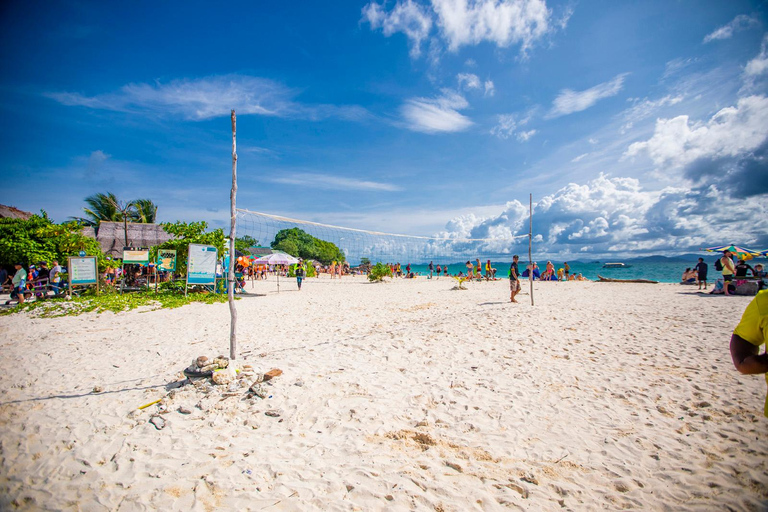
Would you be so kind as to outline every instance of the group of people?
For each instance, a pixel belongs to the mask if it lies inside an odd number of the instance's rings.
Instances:
[[[716,269],[722,273],[723,284],[722,293],[727,296],[733,295],[731,288],[736,288],[732,284],[734,280],[745,279],[750,278],[757,279],[758,289],[764,288],[764,281],[768,276],[762,264],[757,264],[753,267],[744,260],[741,259],[734,263],[734,255],[730,250],[725,250],[722,255],[716,262]],[[698,269],[702,264],[704,268],[704,285],[706,288],[706,263],[703,263],[703,259],[699,257],[699,263],[696,268]],[[715,293],[719,291],[717,287],[712,293]],[[699,274],[699,282],[701,280],[700,273]]]
[[[45,292],[51,290],[55,294],[59,294],[63,290],[64,284],[62,278],[62,268],[55,259],[49,269],[47,262],[40,262],[36,265],[30,265],[27,271],[21,263],[14,264],[14,272],[12,276],[5,268],[0,268],[0,283],[4,290],[10,290],[10,299],[7,303],[15,300],[20,304],[24,303],[25,299],[25,294],[30,295],[39,287],[44,287]]]

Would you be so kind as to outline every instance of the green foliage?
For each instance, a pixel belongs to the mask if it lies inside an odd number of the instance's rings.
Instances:
[[[368,279],[372,282],[379,282],[383,281],[384,277],[392,277],[392,273],[390,267],[381,263],[382,262],[377,262],[377,264],[372,267],[368,275]]]
[[[274,240],[271,244],[272,248],[306,260],[311,259],[317,260],[324,264],[329,264],[333,261],[341,262],[345,261],[344,253],[333,243],[316,238],[298,228],[283,229],[277,233]]]
[[[245,253],[251,247],[258,246],[258,240],[248,235],[240,237],[235,238],[235,250],[241,252]]]
[[[38,317],[51,317],[74,316],[94,311],[98,313],[109,311],[116,313],[127,311],[143,306],[147,306],[153,309],[169,308],[177,308],[195,302],[200,302],[208,304],[227,302],[227,296],[207,293],[191,293],[186,296],[171,291],[155,293],[145,292],[118,294],[114,293],[103,293],[97,296],[93,292],[69,300],[58,298],[28,302],[0,311],[0,316],[28,310]]]
[[[205,221],[187,223],[183,222],[167,223],[162,224],[165,231],[174,237],[173,239],[165,242],[158,247],[162,249],[175,249],[177,252],[177,260],[176,273],[182,275],[186,275],[187,269],[187,265],[188,249],[190,244],[200,244],[211,245],[217,248],[219,257],[223,257],[225,240],[224,231],[220,228],[216,229],[210,232],[205,232],[208,226]]]
[[[67,266],[67,256],[77,256],[80,251],[84,251],[89,256],[97,256],[100,271],[105,271],[107,267],[115,265],[111,260],[107,260],[96,240],[82,234],[82,226],[76,222],[69,222],[61,224],[54,224],[43,211],[42,216],[34,215],[29,220],[9,218],[0,219],[0,265],[12,265],[18,262],[27,265],[44,261],[49,264],[54,260],[58,260],[62,266]]]
[[[364,257],[360,259],[360,266],[370,266],[371,264],[370,258]]]

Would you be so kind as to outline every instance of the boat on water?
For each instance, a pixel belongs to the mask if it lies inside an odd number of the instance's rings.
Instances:
[[[602,268],[630,268],[633,266],[624,263],[618,262],[614,262],[616,263],[605,263]]]

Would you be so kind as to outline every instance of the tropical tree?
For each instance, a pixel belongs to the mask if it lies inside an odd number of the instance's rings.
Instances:
[[[128,245],[127,222],[148,223],[154,223],[156,219],[157,207],[150,199],[138,199],[124,202],[119,200],[112,192],[99,193],[86,197],[85,202],[89,206],[83,209],[87,217],[73,219],[89,226],[97,227],[101,221],[118,222],[124,222],[125,245]]]

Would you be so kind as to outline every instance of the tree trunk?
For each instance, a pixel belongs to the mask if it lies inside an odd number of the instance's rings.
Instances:
[[[231,212],[230,243],[229,252],[230,256],[228,274],[228,299],[231,316],[230,341],[230,359],[236,360],[237,356],[236,330],[237,314],[234,299],[234,282],[235,278],[234,265],[235,258],[236,216],[237,171],[236,134],[236,114],[234,108],[231,112],[232,136],[232,177],[231,200]]]

